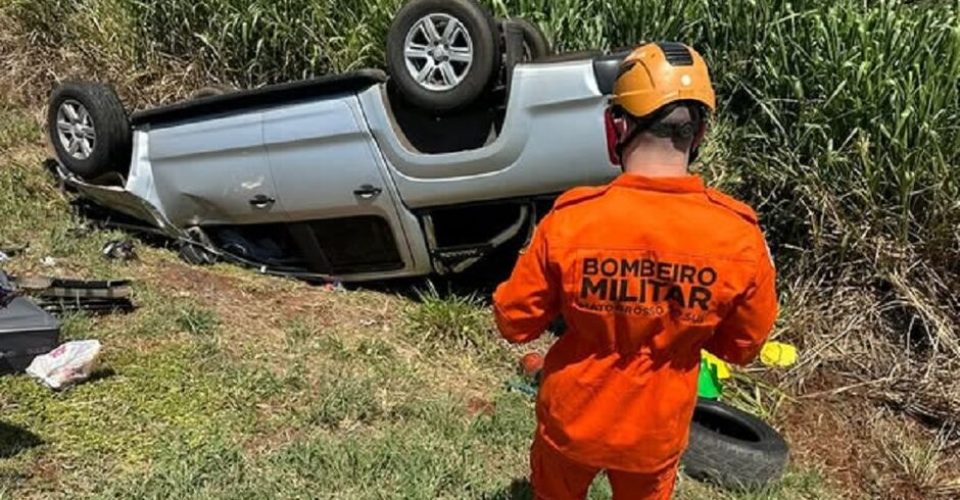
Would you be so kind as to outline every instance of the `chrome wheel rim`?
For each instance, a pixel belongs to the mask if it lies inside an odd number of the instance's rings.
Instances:
[[[68,99],[61,103],[58,109],[56,126],[59,140],[64,151],[72,158],[78,160],[87,160],[93,152],[96,142],[96,133],[92,117],[84,105],[72,99]]]
[[[470,71],[474,57],[474,47],[473,42],[464,24],[453,16],[441,13],[436,13],[425,16],[412,25],[405,38],[404,47],[404,56],[408,73],[423,87],[432,91],[448,91],[459,85]]]

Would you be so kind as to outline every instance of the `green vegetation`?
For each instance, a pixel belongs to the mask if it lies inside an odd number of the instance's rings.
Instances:
[[[466,351],[489,352],[497,347],[496,338],[488,335],[492,328],[490,314],[482,308],[483,302],[477,295],[459,296],[451,294],[445,298],[439,293],[433,283],[428,283],[427,289],[417,292],[418,301],[408,318],[407,332],[418,345],[451,354]]]
[[[427,285],[415,302],[375,292],[327,292],[221,265],[205,271],[183,267],[169,250],[138,247],[142,261],[128,264],[104,260],[98,250],[121,233],[89,230],[41,169],[43,100],[56,80],[76,78],[111,81],[131,108],[181,98],[213,82],[245,87],[382,64],[384,34],[400,0],[0,0],[0,245],[30,244],[7,268],[22,273],[135,278],[139,311],[125,317],[69,317],[65,336],[104,340],[103,378],[57,395],[24,378],[0,378],[0,430],[0,448],[15,451],[0,458],[0,498],[48,498],[60,496],[149,497],[516,498],[524,498],[525,453],[534,418],[530,401],[502,390],[517,352],[495,340],[488,312],[477,298],[445,294]],[[960,2],[730,0],[485,0],[498,16],[523,16],[538,22],[560,51],[633,46],[642,41],[677,39],[698,47],[709,60],[721,102],[704,158],[704,175],[757,207],[778,264],[784,306],[776,336],[801,346],[801,363],[787,374],[742,371],[727,395],[742,405],[785,426],[784,409],[821,401],[842,385],[829,410],[857,421],[828,443],[797,450],[802,458],[780,489],[754,496],[732,495],[683,480],[679,498],[826,498],[860,484],[878,496],[895,490],[904,498],[952,497],[957,488],[947,456],[956,446],[960,396],[953,378],[960,349],[960,232],[960,85]],[[894,414],[864,421],[843,405],[855,398],[861,386],[875,399],[922,418],[928,429],[905,432]],[[816,461],[854,446],[858,452],[830,458],[830,470]],[[600,482],[591,497],[605,498],[607,487]]]

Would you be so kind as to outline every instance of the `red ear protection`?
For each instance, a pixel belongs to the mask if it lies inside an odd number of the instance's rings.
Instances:
[[[618,145],[626,131],[627,124],[623,118],[615,116],[613,110],[609,108],[605,111],[605,124],[608,155],[611,164],[616,165],[621,165],[620,155],[618,153]]]

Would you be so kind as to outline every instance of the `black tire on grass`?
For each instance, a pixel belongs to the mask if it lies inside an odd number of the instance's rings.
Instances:
[[[713,483],[724,488],[734,490],[757,490],[775,483],[782,477],[788,460],[788,445],[778,432],[757,417],[717,401],[699,399],[691,426],[689,447],[681,459],[685,474],[695,479]]]

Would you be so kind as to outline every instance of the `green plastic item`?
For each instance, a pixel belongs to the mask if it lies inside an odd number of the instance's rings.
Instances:
[[[705,359],[702,359],[699,373],[698,384],[698,396],[707,399],[718,399],[722,393],[722,385],[717,373],[717,367],[708,363]]]

